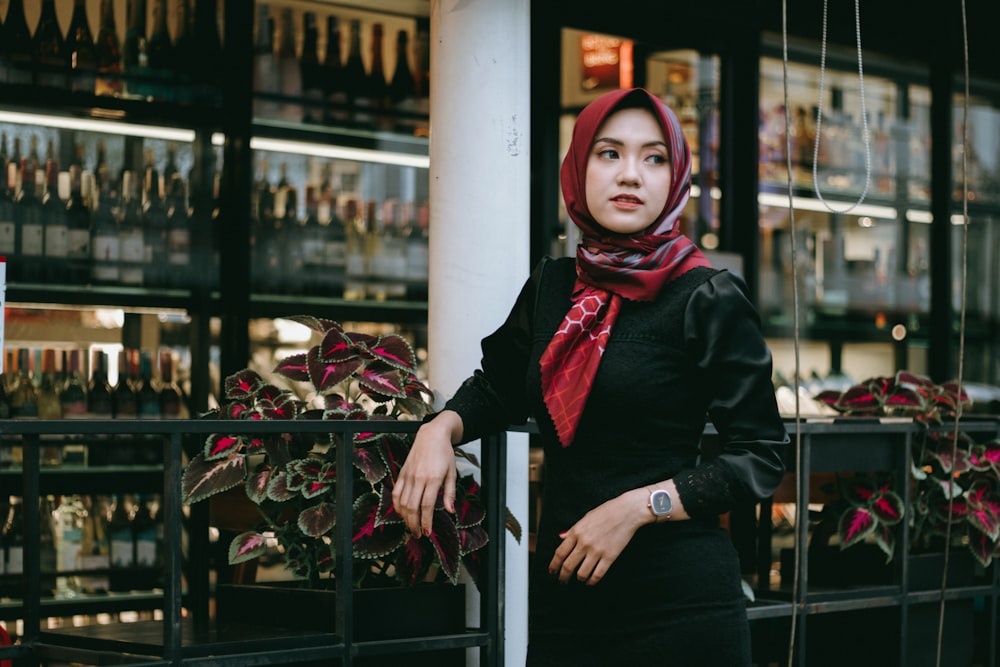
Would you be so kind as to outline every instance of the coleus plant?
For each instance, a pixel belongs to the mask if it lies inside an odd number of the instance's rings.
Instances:
[[[912,546],[917,549],[934,549],[950,534],[952,544],[964,543],[984,568],[1000,553],[1000,439],[980,443],[967,434],[954,430],[953,419],[959,409],[972,405],[968,395],[954,383],[937,384],[924,376],[902,371],[892,376],[874,377],[842,391],[824,391],[815,398],[845,415],[864,416],[905,416],[926,427],[912,439],[911,510],[908,520],[912,531]],[[857,475],[840,482],[840,494],[845,506],[838,517],[837,530],[843,548],[848,548],[871,537],[891,561],[895,548],[895,527],[906,515],[906,507],[887,476]]]
[[[186,503],[195,503],[242,484],[262,517],[259,526],[235,536],[229,547],[229,563],[238,564],[265,554],[268,536],[273,535],[283,553],[285,567],[315,585],[334,571],[335,555],[333,533],[336,515],[336,449],[343,446],[352,446],[354,586],[363,586],[366,579],[394,578],[406,586],[442,578],[457,584],[463,565],[477,583],[482,549],[489,540],[483,525],[485,513],[478,483],[473,474],[458,475],[454,514],[445,511],[440,493],[430,536],[414,536],[407,531],[391,500],[391,490],[414,437],[409,433],[357,432],[349,443],[341,433],[301,434],[290,423],[287,433],[243,435],[235,424],[231,431],[210,434],[200,452],[184,468],[181,493]],[[430,391],[415,375],[415,355],[407,340],[397,335],[374,335],[345,331],[337,321],[303,316],[289,318],[317,332],[322,340],[306,352],[281,359],[274,373],[306,388],[303,395],[269,382],[254,370],[245,369],[225,379],[224,404],[206,417],[228,420],[420,420],[431,410]],[[505,525],[519,542],[522,528],[508,510]],[[476,457],[457,447],[455,455],[478,467]]]

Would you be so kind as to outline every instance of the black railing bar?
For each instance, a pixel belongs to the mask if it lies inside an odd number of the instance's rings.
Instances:
[[[163,446],[164,460],[164,486],[163,493],[165,537],[169,545],[166,554],[163,601],[164,607],[163,636],[164,658],[175,664],[180,664],[182,637],[181,621],[182,613],[182,571],[183,567],[182,538],[181,478],[182,474],[182,442],[180,433],[173,433]]]
[[[41,628],[41,612],[40,608],[41,590],[41,571],[39,554],[41,553],[40,462],[40,446],[37,436],[27,438],[22,449],[23,453],[22,503],[24,547],[22,588],[25,605],[25,617],[24,642],[30,646],[38,641]]]
[[[507,434],[502,432],[484,439],[481,455],[483,459],[483,490],[485,495],[486,517],[486,528],[489,539],[486,556],[488,566],[485,571],[485,591],[481,605],[481,622],[492,640],[485,651],[481,651],[480,662],[484,667],[498,667],[503,664],[503,649],[505,602],[505,594],[502,574],[505,570],[506,542],[505,527]]]
[[[353,664],[353,643],[354,639],[353,606],[353,474],[337,474],[336,502],[337,522],[335,528],[335,546],[336,550],[335,571],[336,580],[339,584],[335,602],[336,628],[342,639],[344,650],[342,665],[349,667]],[[341,471],[350,470],[353,464],[351,447],[336,447],[336,470]]]
[[[64,435],[167,435],[175,433],[194,435],[217,433],[252,434],[265,434],[290,432],[303,433],[354,433],[366,431],[381,433],[415,433],[422,423],[414,420],[259,420],[180,419],[150,420],[42,420],[0,420],[0,436],[45,434]]]
[[[430,637],[377,640],[358,642],[354,643],[355,655],[360,656],[369,656],[378,655],[464,648],[487,647],[490,642],[489,634],[485,632],[470,632],[461,634],[439,635]]]

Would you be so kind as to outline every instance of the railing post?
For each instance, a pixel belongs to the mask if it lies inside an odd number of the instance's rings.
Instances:
[[[179,665],[181,660],[182,630],[181,626],[182,604],[182,569],[183,565],[182,542],[181,488],[182,462],[181,432],[173,431],[165,440],[163,445],[164,453],[164,483],[163,496],[164,526],[167,543],[164,588],[164,621],[163,626],[164,658],[172,664]]]
[[[499,667],[504,664],[505,614],[505,594],[502,573],[505,569],[506,511],[506,432],[484,438],[481,456],[483,460],[483,489],[486,512],[486,529],[489,536],[486,553],[487,568],[480,574],[486,576],[481,611],[483,625],[490,638],[485,654],[481,656],[481,664],[487,667]]]

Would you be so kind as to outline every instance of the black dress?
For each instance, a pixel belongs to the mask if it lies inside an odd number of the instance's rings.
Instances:
[[[624,301],[601,362],[573,444],[562,448],[541,397],[539,358],[569,308],[575,273],[574,258],[543,261],[527,282],[505,324],[483,341],[482,368],[466,381],[445,407],[461,414],[466,442],[534,416],[538,423],[544,448],[543,510],[529,580],[529,665],[664,665],[737,667],[750,664],[750,642],[737,555],[727,532],[719,526],[719,515],[742,503],[752,503],[773,493],[783,474],[782,452],[789,438],[777,411],[771,379],[771,357],[759,331],[759,321],[740,279],[724,271],[696,268],[670,283],[653,302]],[[673,477],[690,520],[646,525],[639,529],[599,584],[561,583],[546,570],[562,533],[589,510],[621,493]],[[719,454],[700,458],[700,444],[707,418],[720,432]]]

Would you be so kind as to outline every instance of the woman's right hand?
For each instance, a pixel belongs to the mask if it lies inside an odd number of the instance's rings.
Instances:
[[[455,411],[444,410],[419,428],[412,446],[393,488],[392,498],[396,511],[403,519],[408,530],[415,536],[426,536],[431,533],[434,509],[439,491],[443,491],[443,505],[447,512],[454,513],[457,473],[453,448],[461,440],[463,429],[461,418]]]

